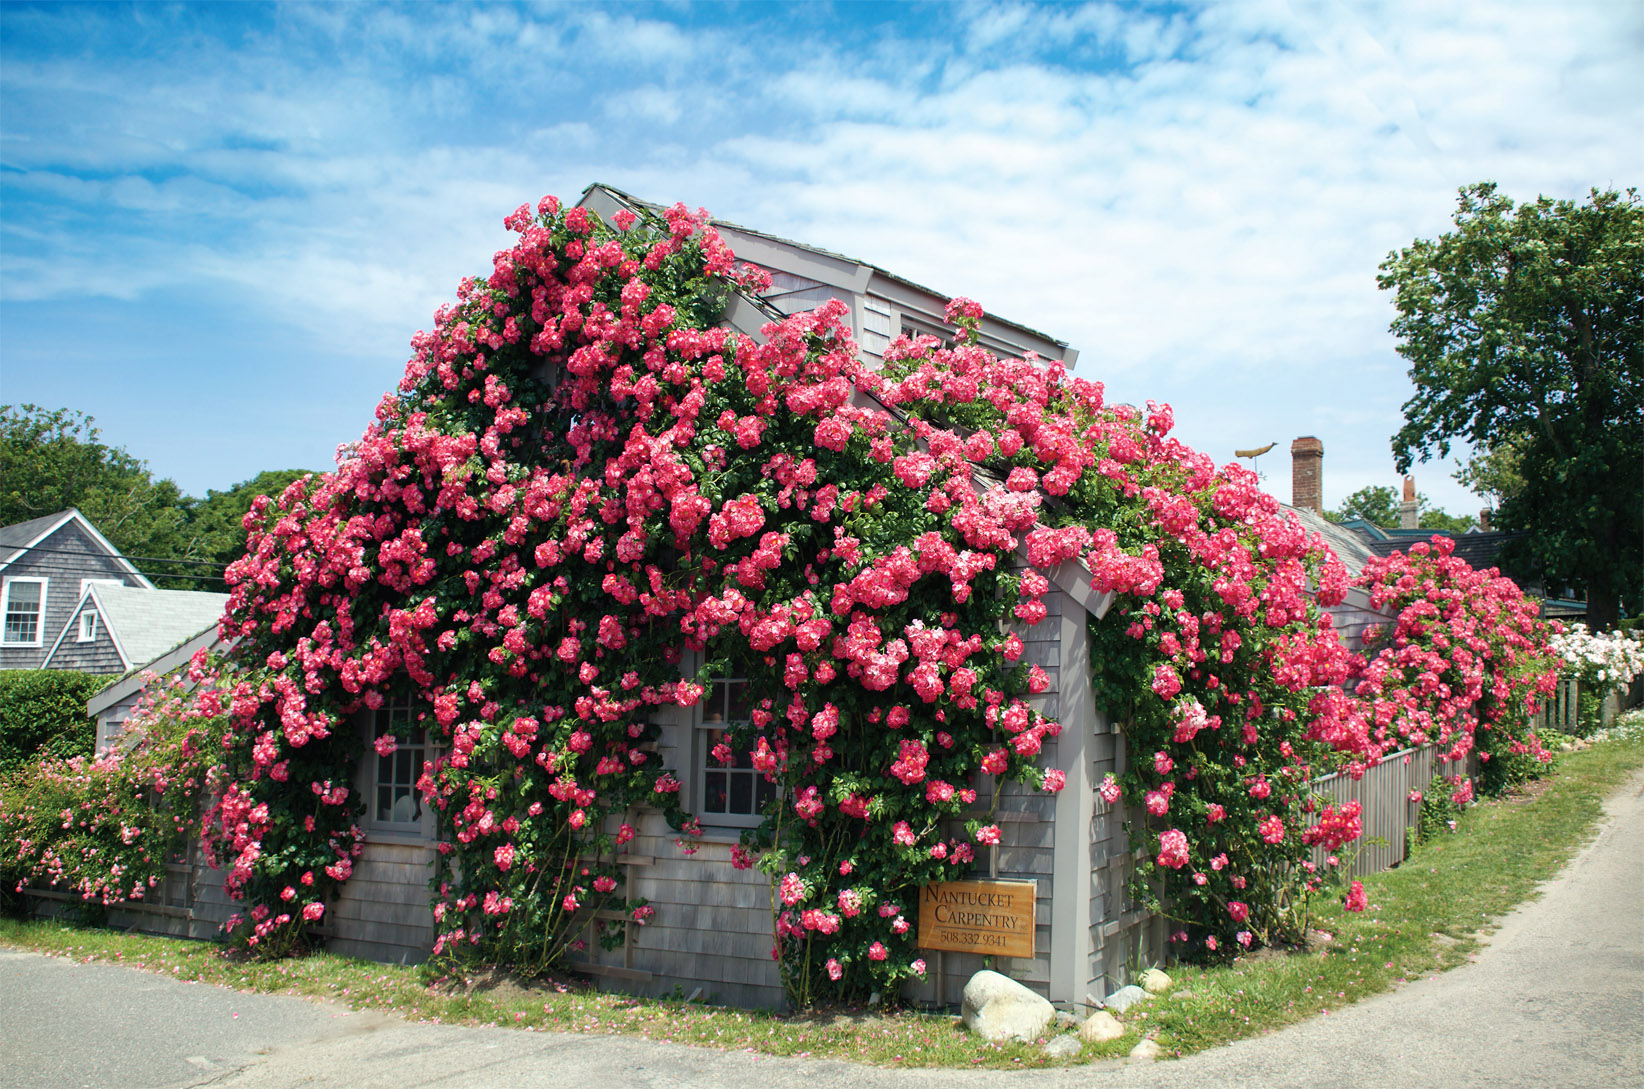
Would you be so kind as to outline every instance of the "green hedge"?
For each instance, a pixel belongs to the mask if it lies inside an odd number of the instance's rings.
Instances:
[[[8,775],[40,753],[63,757],[92,754],[95,744],[95,723],[86,713],[86,701],[109,682],[111,677],[61,670],[0,670],[0,776]]]

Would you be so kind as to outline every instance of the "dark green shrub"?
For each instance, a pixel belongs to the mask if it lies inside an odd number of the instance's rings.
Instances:
[[[110,677],[62,670],[0,670],[0,776],[7,776],[39,754],[64,758],[92,754],[95,744],[95,723],[86,712],[86,702],[110,681]]]

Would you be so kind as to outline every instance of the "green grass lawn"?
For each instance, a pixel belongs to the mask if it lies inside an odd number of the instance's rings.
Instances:
[[[1076,1061],[1122,1056],[1145,1035],[1155,1038],[1166,1054],[1186,1054],[1281,1027],[1464,962],[1497,918],[1532,893],[1587,841],[1601,814],[1601,801],[1644,762],[1644,713],[1634,713],[1618,737],[1560,757],[1556,773],[1527,794],[1477,805],[1462,817],[1456,831],[1426,844],[1398,869],[1364,879],[1372,908],[1361,915],[1346,915],[1334,901],[1316,903],[1314,925],[1334,938],[1312,953],[1262,953],[1207,970],[1183,965],[1169,969],[1176,984],[1169,993],[1124,1013],[1125,1037],[1099,1046],[1086,1046]],[[952,1016],[840,1009],[823,1015],[785,1017],[666,1000],[634,998],[555,986],[527,989],[510,983],[461,993],[428,986],[423,971],[321,954],[271,963],[232,958],[212,944],[63,926],[59,923],[0,920],[0,944],[87,961],[110,961],[189,980],[253,991],[318,997],[426,1021],[517,1026],[523,1029],[628,1034],[720,1048],[901,1066],[1061,1066],[1032,1044],[987,1045],[963,1030]]]

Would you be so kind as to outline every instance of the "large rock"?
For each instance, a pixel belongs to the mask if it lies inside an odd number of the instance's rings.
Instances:
[[[1099,1043],[1118,1038],[1124,1034],[1124,1029],[1117,1019],[1104,1010],[1099,1010],[1086,1019],[1079,1029],[1079,1037],[1087,1043]]]
[[[967,1027],[990,1042],[997,1043],[1012,1039],[1030,1041],[1042,1034],[1053,1019],[1055,1011],[1051,1003],[1021,984],[997,972],[983,970],[974,974],[963,989],[962,1020]]]
[[[1122,1012],[1131,1006],[1148,998],[1148,992],[1141,987],[1133,984],[1121,988],[1109,995],[1105,1000],[1103,1004],[1107,1010],[1115,1012]]]
[[[1140,982],[1145,991],[1152,995],[1162,993],[1171,987],[1172,981],[1169,975],[1160,969],[1153,968],[1146,971],[1142,974]]]

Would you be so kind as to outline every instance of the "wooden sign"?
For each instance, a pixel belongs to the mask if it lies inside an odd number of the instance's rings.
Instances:
[[[921,892],[917,943],[921,948],[1027,958],[1033,958],[1037,884],[1032,881],[962,881],[928,883]]]

